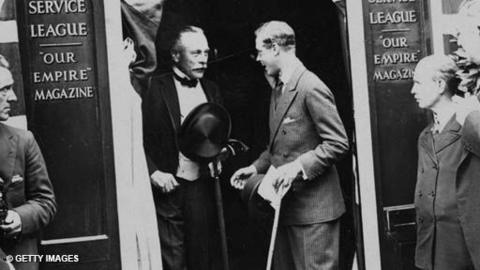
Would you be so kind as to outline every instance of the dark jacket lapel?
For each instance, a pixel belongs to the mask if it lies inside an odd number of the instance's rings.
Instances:
[[[435,140],[435,152],[438,153],[453,143],[460,139],[460,133],[461,125],[456,121],[456,117],[454,114],[449,121],[445,126],[444,129],[439,135],[437,140]]]
[[[201,85],[204,92],[206,96],[208,102],[217,102],[216,99],[215,94],[215,90],[209,83],[209,82],[203,79],[201,80],[200,81]]]
[[[270,105],[271,113],[273,112],[271,119],[270,126],[271,130],[275,130],[274,131],[271,138],[270,145],[271,147],[281,125],[282,121],[289,109],[298,93],[297,85],[301,77],[307,69],[303,65],[299,65],[295,70],[292,75],[290,79],[285,86],[283,91],[284,91],[278,103],[277,109],[274,109],[274,105],[272,105],[275,101],[273,99],[274,94],[272,91],[271,105]]]
[[[181,120],[180,115],[180,107],[179,103],[178,94],[174,82],[173,76],[168,76],[163,80],[164,86],[159,88],[163,96],[166,105],[169,112],[169,116],[171,119],[172,124],[175,130],[175,131],[179,129]]]
[[[424,149],[424,150],[427,154],[432,160],[435,164],[438,164],[434,149],[434,144],[431,130],[434,124],[430,124],[424,129],[419,137],[419,146]]]
[[[5,182],[9,181],[12,175],[15,163],[15,157],[17,141],[17,136],[10,131],[4,124],[0,124],[0,176]]]

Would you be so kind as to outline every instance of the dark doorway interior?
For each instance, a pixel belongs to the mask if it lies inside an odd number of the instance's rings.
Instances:
[[[297,54],[306,66],[315,73],[328,85],[335,95],[338,108],[348,133],[353,134],[352,102],[344,58],[337,10],[332,1],[289,0],[172,0],[166,2],[157,40],[158,64],[158,72],[169,72],[168,55],[164,49],[168,46],[169,33],[179,24],[184,23],[197,25],[205,30],[213,53],[208,76],[219,85],[223,95],[226,108],[230,111],[233,122],[232,137],[243,140],[252,148],[247,154],[234,158],[224,167],[224,178],[228,179],[234,170],[251,163],[266,146],[268,139],[268,112],[270,89],[263,75],[263,71],[252,56],[254,49],[254,30],[263,22],[275,19],[285,21],[293,27],[297,36]],[[224,181],[223,190],[230,258],[232,269],[264,269],[270,229],[270,213],[264,212],[252,225],[252,218],[248,218],[248,212],[237,191],[231,188],[228,181]],[[342,218],[341,247],[341,269],[351,269],[354,251],[355,241],[352,210],[354,197],[353,190],[352,160],[350,154],[338,165],[348,211]]]

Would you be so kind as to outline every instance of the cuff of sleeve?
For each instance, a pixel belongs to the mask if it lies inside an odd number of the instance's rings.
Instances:
[[[25,204],[15,208],[11,209],[16,212],[20,217],[21,225],[21,230],[20,234],[26,234],[34,232],[36,229],[34,225],[35,224],[33,215],[32,214],[32,206],[27,204]]]
[[[298,159],[294,161],[293,162],[295,167],[299,169],[298,170],[301,174],[302,181],[303,180],[308,180],[308,178],[307,174],[302,165],[300,161]]]
[[[319,172],[319,168],[316,168],[316,165],[314,161],[315,157],[311,150],[299,156],[297,159],[301,165],[302,169],[304,173],[304,177],[308,179],[312,179],[316,177],[317,176]]]
[[[251,168],[255,170],[255,174],[258,174],[258,170],[257,167],[252,164],[253,165],[250,165]]]
[[[265,166],[265,165],[260,162],[258,160],[256,161],[251,165],[250,166],[254,167],[257,173],[266,171]]]

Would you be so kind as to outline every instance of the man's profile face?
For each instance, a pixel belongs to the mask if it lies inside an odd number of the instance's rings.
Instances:
[[[189,33],[184,33],[180,39],[180,48],[179,52],[174,53],[173,60],[176,66],[191,79],[199,79],[203,78],[205,72],[207,67],[208,57],[209,53],[209,49],[208,42],[205,36],[201,33],[197,33],[187,32]]]
[[[278,66],[277,55],[275,55],[275,51],[273,47],[269,48],[264,47],[263,38],[261,37],[257,37],[255,41],[255,45],[257,53],[257,55],[256,59],[264,68],[267,75],[272,76],[276,76],[278,75],[280,70]]]
[[[414,84],[410,92],[414,95],[414,97],[420,108],[430,109],[437,103],[440,98],[443,91],[439,84],[437,80],[434,79],[432,69],[423,65],[419,64],[415,70],[414,77]]]
[[[17,100],[15,93],[13,91],[13,85],[14,81],[12,75],[9,70],[2,67],[0,67],[0,121],[5,121],[9,118],[10,108],[11,110],[10,103]]]

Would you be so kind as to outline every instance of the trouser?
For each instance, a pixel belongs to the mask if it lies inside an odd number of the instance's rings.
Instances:
[[[338,269],[338,265],[340,226],[339,219],[330,222],[302,225],[279,225],[277,235],[273,260],[274,270],[333,270]]]
[[[164,270],[206,270],[221,269],[220,243],[215,204],[214,189],[214,180],[210,178],[205,177],[194,181],[189,181],[177,178],[180,185],[173,191],[167,194],[154,193],[155,204],[156,202],[159,233],[162,252],[162,258]]]

